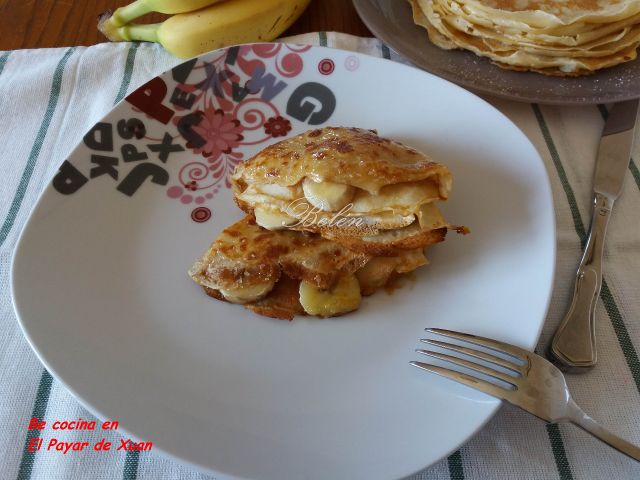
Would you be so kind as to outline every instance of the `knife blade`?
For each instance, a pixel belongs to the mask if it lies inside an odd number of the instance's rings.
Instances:
[[[638,108],[640,104],[640,98],[615,104],[607,118],[600,143],[594,178],[594,192],[607,196],[611,200],[617,199],[621,192],[624,178],[629,165],[635,137],[636,122],[638,115]]]
[[[551,357],[560,368],[566,371],[581,372],[587,371],[597,363],[597,355],[595,331],[595,310],[602,283],[602,262],[606,232],[610,216],[614,203],[621,193],[624,180],[634,146],[636,126],[639,112],[640,100],[636,99],[616,104],[609,113],[600,142],[593,183],[594,197],[591,224],[583,256],[577,272],[573,298],[570,308],[554,335],[549,352]]]

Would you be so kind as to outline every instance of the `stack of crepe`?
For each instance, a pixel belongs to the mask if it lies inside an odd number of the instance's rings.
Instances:
[[[190,276],[214,298],[244,305],[257,313],[271,317],[291,319],[299,313],[328,317],[358,309],[362,296],[372,294],[398,276],[426,264],[425,247],[443,241],[449,227],[465,233],[464,227],[452,227],[444,218],[434,203],[448,199],[452,181],[449,170],[410,147],[379,137],[374,131],[351,128],[326,128],[308,132],[270,146],[248,161],[238,166],[232,176],[235,201],[246,214],[245,218],[224,230],[190,271]]]
[[[640,41],[640,0],[409,0],[412,6],[415,23],[425,28],[432,43],[444,49],[462,48],[488,58],[501,67],[516,70],[527,70],[555,76],[579,76],[635,59]]]

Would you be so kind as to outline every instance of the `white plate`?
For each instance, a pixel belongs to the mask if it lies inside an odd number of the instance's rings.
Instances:
[[[509,120],[485,102],[462,89],[419,70],[367,56],[325,48],[263,44],[213,52],[154,79],[114,109],[74,152],[38,202],[22,235],[14,258],[12,279],[15,307],[26,336],[45,366],[96,416],[120,421],[123,430],[153,443],[155,449],[223,478],[282,479],[386,479],[406,476],[438,461],[473,435],[500,406],[497,400],[408,366],[426,326],[438,326],[481,334],[532,348],[539,334],[549,300],[555,256],[554,215],[546,170],[531,143]],[[420,270],[413,283],[389,296],[384,291],[366,299],[358,312],[334,319],[296,318],[292,323],[255,316],[241,307],[212,300],[187,277],[187,269],[223,228],[242,216],[225,184],[225,175],[239,158],[246,158],[276,139],[270,135],[289,122],[292,136],[320,124],[365,127],[418,148],[450,167],[454,175],[454,193],[443,209],[451,221],[471,227],[471,236],[449,235],[447,241],[429,250],[431,265]],[[166,136],[185,150],[171,153],[164,163],[152,146]],[[177,122],[193,144],[208,132],[218,131],[204,147],[211,163],[178,133]],[[124,123],[131,118],[145,124],[146,137],[137,139]],[[194,101],[193,105],[179,110],[174,102]],[[248,91],[243,89],[251,75],[255,77]],[[134,160],[134,150],[147,159]]]

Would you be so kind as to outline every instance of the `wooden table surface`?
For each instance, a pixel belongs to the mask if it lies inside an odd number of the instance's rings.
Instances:
[[[96,22],[99,13],[130,3],[131,0],[0,0],[0,50],[8,50],[26,48],[61,47],[79,45],[91,45],[107,40],[97,31]],[[311,4],[299,19],[284,35],[290,35],[315,31],[337,31],[363,36],[372,35],[358,17],[350,0],[312,0]],[[147,17],[144,22],[159,22],[164,17],[154,14]]]

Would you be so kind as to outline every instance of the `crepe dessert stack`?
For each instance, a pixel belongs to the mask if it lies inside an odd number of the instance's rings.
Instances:
[[[352,128],[326,128],[310,131],[270,146],[236,168],[232,177],[235,201],[246,214],[243,219],[224,230],[190,271],[190,276],[214,298],[244,305],[257,313],[271,317],[291,319],[299,313],[328,317],[358,309],[362,296],[372,294],[396,277],[426,264],[425,247],[444,240],[449,228],[465,234],[467,229],[450,225],[437,208],[436,202],[446,200],[451,189],[452,177],[446,166],[431,161],[426,155],[399,143],[379,137],[374,131]]]
[[[490,59],[500,67],[516,70],[527,70],[555,76],[579,76],[635,59],[640,41],[640,1],[636,0],[409,0],[412,6],[415,23],[425,28],[432,43],[444,49],[466,49]]]

